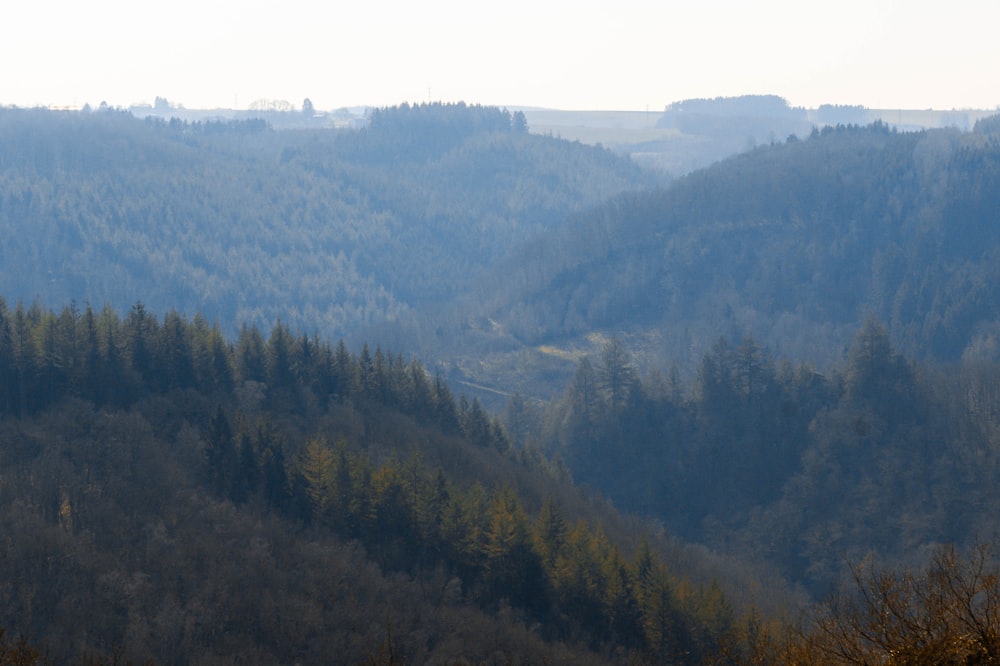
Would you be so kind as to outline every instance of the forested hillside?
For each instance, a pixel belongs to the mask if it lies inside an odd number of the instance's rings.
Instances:
[[[810,365],[778,362],[751,337],[733,344],[722,338],[704,357],[690,385],[674,374],[640,373],[628,348],[613,339],[597,355],[580,360],[572,381],[560,397],[540,411],[523,402],[507,410],[509,430],[563,461],[578,482],[590,485],[613,499],[618,507],[662,520],[669,530],[691,541],[706,543],[742,561],[766,561],[820,599],[868,555],[885,564],[920,566],[934,545],[947,543],[970,549],[980,540],[994,542],[998,537],[996,484],[1000,474],[1000,440],[998,434],[1000,368],[995,361],[967,361],[961,365],[920,364],[897,353],[882,326],[870,320],[859,330],[849,352],[830,373],[820,374]]]
[[[263,121],[172,123],[115,112],[0,111],[0,284],[11,300],[0,305],[0,599],[0,656],[38,646],[54,660],[269,663],[323,663],[334,653],[347,662],[882,663],[891,653],[907,664],[1000,662],[1000,586],[994,552],[1000,455],[1000,145],[992,118],[973,131],[894,132],[884,125],[833,127],[755,149],[656,189],[651,175],[603,150],[527,133],[523,115],[461,104],[379,109],[364,130],[274,131]],[[431,351],[438,372],[384,346]],[[799,616],[804,602],[840,588],[830,601]],[[502,419],[461,385],[504,406]]]
[[[762,147],[682,178],[669,188],[617,196],[526,243],[515,260],[506,260],[491,279],[480,284],[479,299],[454,321],[456,331],[488,330],[492,349],[516,351],[487,364],[488,370],[545,363],[543,353],[525,360],[522,349],[593,350],[584,337],[596,333],[622,336],[651,363],[664,369],[675,362],[688,377],[721,334],[737,340],[747,333],[780,358],[812,362],[824,369],[838,361],[866,317],[885,322],[894,345],[915,358],[945,360],[995,355],[1000,312],[1000,194],[1000,144],[985,120],[973,134],[947,130],[897,134],[883,125],[828,128],[806,139]],[[531,379],[518,385],[516,377],[511,384],[531,394]],[[473,351],[472,373],[483,353]]]
[[[248,326],[232,341],[200,317],[188,320],[171,311],[159,319],[137,303],[123,318],[112,310],[8,308],[0,300],[0,625],[12,636],[23,636],[57,663],[124,663],[328,663],[332,654],[341,663],[497,663],[705,662],[751,654],[747,629],[760,623],[750,609],[755,597],[774,613],[793,599],[781,586],[696,549],[683,547],[575,489],[562,469],[529,448],[512,446],[508,433],[474,401],[456,397],[417,361],[364,345],[359,353],[276,325],[268,335]]]
[[[367,344],[357,353],[278,325],[267,335],[248,326],[232,341],[200,317],[155,316],[138,303],[123,318],[111,309],[49,311],[0,303],[0,523],[6,538],[0,546],[0,657],[23,663],[326,663],[331,653],[347,663],[501,662],[516,663],[840,664],[905,652],[918,664],[933,656],[997,655],[992,601],[1000,592],[993,550],[978,540],[995,540],[999,371],[994,363],[942,369],[913,363],[894,351],[883,329],[871,321],[859,333],[842,370],[829,376],[775,362],[749,338],[733,349],[722,339],[703,360],[695,386],[684,387],[676,377],[640,376],[627,349],[613,339],[597,358],[582,360],[566,393],[543,412],[511,406],[502,424],[425,372],[419,362]],[[607,492],[619,505],[658,517],[673,530],[711,544],[726,556],[669,541],[653,524],[626,518],[570,483],[569,475]],[[854,585],[801,615],[805,600],[754,559],[778,568],[822,596],[844,576]],[[885,612],[905,613],[905,623],[887,625],[878,620]]]
[[[262,121],[198,122],[143,120],[115,111],[76,113],[7,109],[0,116],[0,278],[9,297],[59,308],[71,301],[126,308],[140,297],[153,308],[202,313],[231,335],[245,322],[269,328],[277,322],[327,335],[377,338],[428,355],[448,376],[502,392],[548,397],[573,371],[564,359],[617,334],[654,366],[675,363],[688,378],[720,334],[736,340],[748,332],[779,358],[810,361],[823,369],[838,361],[866,316],[885,322],[894,345],[915,358],[953,359],[994,354],[998,321],[996,217],[1000,150],[988,120],[969,133],[950,130],[897,134],[883,125],[826,128],[805,139],[764,146],[653,190],[653,176],[604,150],[527,133],[523,115],[467,105],[419,105],[373,111],[366,130],[272,130]]]
[[[6,296],[60,308],[72,300],[125,309],[140,298],[152,308],[203,314],[232,334],[245,322],[269,329],[276,321],[333,336],[357,335],[364,326],[408,319],[414,309],[448,301],[514,245],[615,193],[652,184],[651,176],[605,150],[528,134],[523,116],[494,108],[436,104],[376,110],[365,130],[272,131],[264,121],[198,122],[143,120],[113,109],[82,113],[0,109],[0,280]]]

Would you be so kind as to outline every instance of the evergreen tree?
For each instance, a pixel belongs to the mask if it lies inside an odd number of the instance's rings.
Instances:
[[[157,374],[156,346],[155,339],[158,327],[156,319],[147,313],[145,307],[141,302],[137,302],[132,307],[125,321],[124,330],[126,347],[131,368],[147,386],[161,386],[160,378]]]
[[[578,441],[584,444],[592,441],[596,433],[595,429],[600,413],[598,387],[598,377],[589,360],[585,357],[579,362],[567,394],[570,407],[569,416],[571,420],[569,429],[571,441]]]
[[[165,388],[178,388],[182,389],[194,386],[195,380],[195,374],[191,340],[187,325],[176,311],[171,311],[164,318],[163,325],[159,328],[160,339],[157,344],[162,368],[161,379]]]
[[[208,431],[205,436],[206,443],[204,452],[208,475],[209,485],[216,494],[221,497],[230,497],[236,484],[239,464],[234,444],[233,432],[228,418],[220,405],[216,409],[209,423]]]
[[[323,522],[329,521],[331,507],[338,499],[336,495],[336,469],[334,453],[325,443],[315,438],[308,441],[302,453],[302,459],[299,468],[305,481],[307,494],[313,519]]]
[[[13,389],[18,385],[15,374],[15,362],[12,336],[9,319],[9,313],[4,299],[0,295],[0,419],[13,411],[15,403],[15,397]]]
[[[547,604],[547,591],[541,562],[531,545],[529,528],[527,518],[511,488],[501,488],[491,499],[487,515],[487,522],[483,538],[484,570],[490,599],[496,600],[505,596],[519,606],[535,612],[541,611]]]
[[[603,346],[600,357],[600,362],[596,370],[598,385],[604,396],[605,400],[614,411],[621,409],[637,384],[636,372],[630,363],[624,347],[617,338],[613,338]]]
[[[267,352],[264,340],[258,329],[245,325],[241,327],[236,346],[236,365],[238,377],[243,381],[250,381],[266,383],[267,379]]]
[[[256,448],[259,453],[259,466],[261,478],[261,488],[266,504],[280,511],[287,510],[290,497],[290,487],[287,468],[285,462],[284,449],[280,437],[269,421],[263,421],[257,426],[256,441]]]
[[[436,423],[444,432],[451,433],[457,432],[460,426],[459,417],[459,411],[456,406],[453,394],[441,376],[437,374],[434,379],[433,390],[435,407],[434,414]]]
[[[533,526],[532,535],[535,551],[539,554],[542,563],[550,575],[554,570],[557,560],[561,554],[565,544],[567,526],[560,510],[554,501],[550,497],[543,504]]]

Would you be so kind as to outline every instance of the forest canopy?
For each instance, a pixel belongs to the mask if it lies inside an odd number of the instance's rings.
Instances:
[[[373,110],[364,130],[276,130],[267,123],[140,119],[108,108],[82,113],[0,109],[0,280],[11,301],[0,301],[0,584],[0,653],[54,659],[270,663],[319,662],[334,653],[349,661],[532,661],[587,663],[915,663],[996,661],[996,480],[1000,475],[1000,278],[997,274],[1000,149],[992,119],[962,131],[899,132],[885,124],[835,126],[765,144],[668,184],[605,150],[528,133],[523,115],[492,107],[431,104]],[[768,96],[750,100],[694,100],[673,110],[681,122],[712,123],[746,105],[774,110],[785,101]]]
[[[61,307],[72,300],[126,309],[138,299],[161,311],[203,312],[231,335],[245,322],[269,329],[278,321],[331,336],[358,336],[370,326],[411,319],[415,310],[453,299],[486,267],[530,235],[614,193],[653,184],[654,176],[605,150],[527,133],[522,115],[490,107],[432,104],[373,110],[365,130],[274,130],[261,120],[188,122],[142,119],[115,110],[75,113],[0,108],[0,282],[7,297]]]
[[[7,537],[0,546],[0,625],[61,661],[75,659],[179,662],[233,660],[251,663],[323,662],[335,651],[354,664],[390,651],[405,661],[502,658],[516,661],[546,659],[584,663],[716,654],[741,648],[741,616],[718,587],[671,561],[691,557],[654,530],[645,531],[574,487],[563,470],[529,448],[514,447],[500,422],[423,370],[419,362],[364,344],[359,354],[277,324],[268,335],[246,326],[234,341],[224,338],[218,326],[170,312],[159,319],[138,302],[126,314],[68,307],[58,312],[0,302],[0,524]]]
[[[674,362],[688,379],[721,334],[736,344],[748,332],[779,359],[810,362],[824,373],[838,362],[867,318],[883,322],[894,345],[913,359],[953,362],[965,359],[995,360],[1000,307],[999,238],[1000,145],[992,135],[947,130],[903,133],[880,123],[864,127],[842,126],[816,130],[809,138],[763,146],[677,180],[670,187],[622,194],[572,217],[526,242],[516,260],[505,258],[481,287],[478,302],[461,311],[456,331],[493,322],[492,348],[485,345],[470,353],[495,373],[521,362],[529,349],[535,352],[527,364],[544,364],[548,348],[571,356],[577,351],[598,352],[591,339],[623,338],[654,367],[665,368]],[[534,396],[532,383],[509,373],[512,390]],[[507,342],[513,353],[494,352]]]

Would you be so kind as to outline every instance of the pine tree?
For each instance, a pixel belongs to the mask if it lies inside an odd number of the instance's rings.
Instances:
[[[635,370],[630,363],[627,353],[618,338],[612,338],[602,349],[597,370],[598,385],[603,394],[608,405],[615,411],[621,409],[638,382]]]
[[[155,337],[158,327],[155,318],[147,313],[145,307],[141,302],[137,302],[132,308],[126,318],[124,328],[126,348],[131,369],[135,372],[146,388],[159,385],[159,378],[156,373],[155,344]]]
[[[237,373],[240,380],[264,383],[267,381],[267,355],[264,341],[262,336],[257,328],[242,325],[236,345],[236,353]]]
[[[328,522],[331,505],[337,500],[336,493],[336,467],[334,453],[323,441],[317,438],[313,438],[308,441],[302,453],[302,458],[299,468],[306,484],[306,491],[310,504],[311,514],[314,519],[321,522]]]
[[[559,508],[550,497],[544,502],[534,523],[532,532],[534,547],[547,571],[551,573],[554,569],[558,558],[561,554],[565,544],[567,528],[565,521]]]
[[[0,295],[0,420],[7,414],[11,413],[15,404],[15,396],[12,390],[16,385],[14,352],[8,312],[4,299]]]
[[[238,466],[238,461],[233,439],[233,432],[228,418],[220,404],[210,420],[206,435],[205,458],[209,485],[216,494],[221,497],[230,497],[236,481]]]

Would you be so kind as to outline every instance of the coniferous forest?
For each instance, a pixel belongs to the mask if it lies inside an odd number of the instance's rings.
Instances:
[[[460,105],[429,105],[376,110],[363,131],[276,130],[259,120],[187,122],[137,118],[115,109],[78,114],[29,109],[0,109],[0,272],[7,298],[29,301],[43,294],[59,307],[73,299],[126,309],[139,299],[157,311],[209,312],[230,335],[246,322],[269,330],[279,319],[292,327],[360,341],[368,327],[389,322],[410,322],[416,310],[447,302],[513,246],[566,216],[613,194],[664,180],[607,151],[532,134],[506,110]]]
[[[0,663],[471,663],[856,664],[1000,663],[1000,558],[995,521],[1000,463],[1000,361],[995,273],[1000,183],[995,118],[968,131],[898,132],[883,124],[827,127],[762,146],[672,181],[603,149],[530,133],[522,114],[475,106],[430,104],[374,110],[363,130],[275,129],[265,121],[170,122],[117,112],[0,111]]]
[[[742,615],[702,572],[691,578],[667,556],[678,548],[650,524],[644,528],[573,487],[565,470],[528,447],[515,448],[500,423],[425,371],[418,361],[365,345],[358,354],[277,325],[268,335],[247,327],[231,342],[199,316],[189,321],[172,312],[159,319],[137,303],[124,318],[110,310],[0,306],[0,372],[3,388],[2,515],[2,625],[42,646],[55,661],[77,657],[182,663],[275,663],[379,660],[392,653],[398,661],[570,661],[707,659],[743,649]]]

